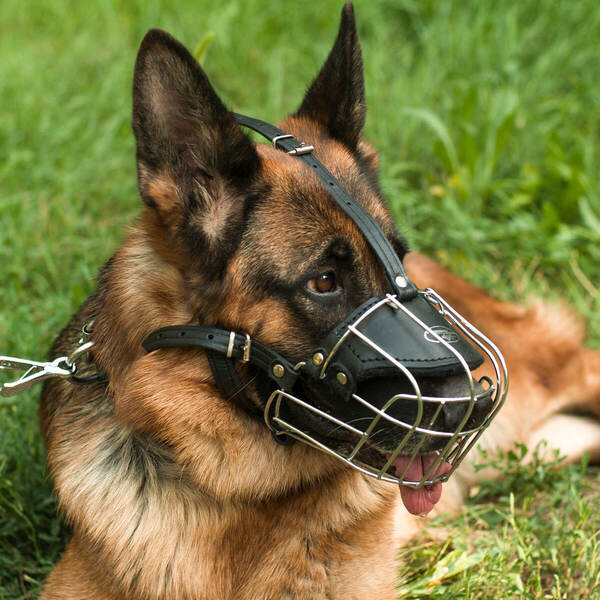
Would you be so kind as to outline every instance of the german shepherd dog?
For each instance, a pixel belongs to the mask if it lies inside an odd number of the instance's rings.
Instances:
[[[267,145],[252,143],[217,97],[206,76],[185,48],[163,31],[153,30],[144,37],[136,62],[133,87],[133,128],[136,140],[139,188],[145,207],[131,233],[101,271],[97,288],[58,337],[51,356],[69,355],[77,344],[83,324],[93,322],[93,359],[105,378],[80,384],[60,378],[46,383],[40,411],[50,467],[61,509],[74,531],[64,554],[48,578],[41,599],[152,600],[393,599],[397,547],[424,520],[411,516],[401,504],[398,486],[369,477],[307,444],[278,445],[267,427],[218,391],[204,349],[165,348],[146,354],[141,341],[162,326],[200,323],[244,332],[288,356],[304,356],[327,331],[368,298],[385,290],[383,271],[355,223],[338,209],[322,186],[297,159]],[[576,461],[585,450],[600,458],[600,426],[595,418],[570,414],[571,409],[600,415],[600,353],[582,347],[584,326],[568,309],[540,304],[528,308],[499,302],[422,255],[411,253],[395,228],[377,184],[378,154],[360,135],[366,114],[361,54],[351,4],[343,7],[340,30],[332,50],[297,111],[279,127],[314,145],[316,155],[380,225],[402,260],[411,279],[422,289],[430,285],[503,349],[512,378],[508,402],[480,441],[488,449],[511,447],[515,440],[531,445],[544,438]],[[464,463],[447,483],[438,509],[457,507],[476,476]],[[261,374],[246,365],[237,365],[248,398],[260,410],[265,402]]]

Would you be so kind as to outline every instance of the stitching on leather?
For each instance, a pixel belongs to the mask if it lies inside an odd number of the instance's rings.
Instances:
[[[380,301],[384,297],[376,297],[366,304],[360,312],[356,314],[353,314],[349,317],[333,331],[334,334],[339,336],[342,330],[345,330],[348,326],[350,324],[355,321],[361,316],[369,309],[375,304]]]

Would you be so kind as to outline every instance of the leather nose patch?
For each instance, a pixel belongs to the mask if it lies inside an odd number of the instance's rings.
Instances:
[[[475,347],[446,321],[444,317],[421,296],[402,303],[402,308],[395,308],[385,303],[381,304],[381,298],[370,299],[355,311],[328,336],[325,343],[325,349],[337,348],[335,360],[346,367],[354,376],[357,382],[377,377],[399,376],[399,369],[386,356],[390,356],[405,367],[417,378],[445,378],[464,371],[464,367],[457,355],[461,356],[471,371],[482,364],[484,358]],[[339,339],[346,333],[349,325],[356,327],[357,335],[347,335],[342,344],[338,346]],[[370,312],[371,306],[380,303],[377,309]],[[426,325],[430,329],[425,329],[422,324]]]

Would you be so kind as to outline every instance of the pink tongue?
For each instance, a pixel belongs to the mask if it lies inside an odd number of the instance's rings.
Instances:
[[[400,485],[400,491],[402,500],[406,508],[411,514],[418,515],[424,515],[430,512],[434,506],[440,499],[442,491],[442,483],[435,483],[417,489]],[[417,482],[421,480],[423,476],[429,469],[437,458],[435,454],[420,455],[415,458],[404,476],[404,479]],[[399,476],[403,472],[411,457],[399,455],[391,464],[396,467],[396,472]],[[437,468],[435,472],[431,474],[429,478],[449,472],[451,468],[450,464],[446,463],[441,463]]]

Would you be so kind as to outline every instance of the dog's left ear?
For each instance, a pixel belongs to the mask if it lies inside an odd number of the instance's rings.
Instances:
[[[330,136],[342,142],[352,151],[357,149],[366,114],[363,67],[361,50],[356,29],[353,6],[350,2],[343,6],[338,35],[334,45],[322,69],[309,88],[301,105],[296,114],[311,118],[323,126]]]
[[[204,72],[186,48],[164,31],[152,30],[144,38],[137,56],[133,86],[133,128],[136,140],[139,187],[143,200],[157,211],[164,223],[171,226],[186,220],[193,214],[204,237],[216,240],[231,216],[241,219],[244,204],[235,190],[244,188],[261,165],[253,143],[242,131],[217,95]]]

